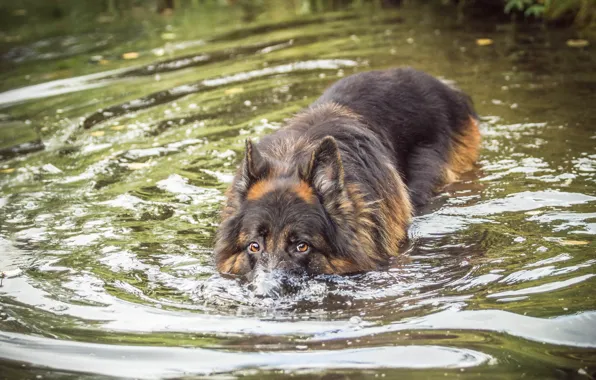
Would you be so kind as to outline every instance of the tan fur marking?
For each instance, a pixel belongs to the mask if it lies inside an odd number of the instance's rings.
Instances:
[[[265,180],[261,180],[252,185],[249,190],[247,194],[247,200],[256,200],[262,198],[266,194],[276,189],[279,184],[273,179],[267,179]],[[315,200],[313,189],[304,181],[300,181],[299,183],[291,187],[291,189],[296,195],[309,204],[313,204]]]
[[[363,268],[359,265],[349,260],[344,259],[340,258],[330,258],[329,261],[329,266],[332,271],[331,273],[336,274],[345,274],[352,273],[361,272],[369,268]]]
[[[317,269],[319,273],[324,274],[334,274],[334,269],[326,258],[324,258],[317,263]]]
[[[401,244],[407,237],[407,230],[410,223],[413,211],[412,207],[406,187],[398,173],[391,168],[387,171],[392,175],[394,188],[391,193],[386,195],[385,200],[381,207],[382,222],[385,226],[384,231],[384,239],[383,244],[385,249],[390,255],[395,256],[399,254],[399,248]]]
[[[233,266],[232,265],[231,273],[236,274],[242,273],[242,269],[245,264],[246,256],[243,254],[238,254]]]
[[[357,239],[361,245],[363,250],[367,255],[370,260],[378,255],[376,243],[372,233],[376,227],[373,217],[378,207],[373,207],[374,203],[370,203],[366,202],[364,195],[357,183],[352,183],[347,185],[346,189],[348,194],[348,199],[352,204],[341,204],[347,215],[352,214],[354,216],[348,219],[352,221],[356,224],[352,228],[357,237]],[[372,265],[372,261],[369,263],[361,263],[367,266]]]
[[[473,169],[474,165],[478,158],[481,141],[481,136],[477,120],[470,116],[469,120],[464,127],[462,132],[458,137],[453,139],[450,153],[448,163],[444,169],[444,181],[447,183],[453,182],[458,179],[458,175]]]
[[[300,181],[300,183],[292,188],[292,189],[298,196],[299,197],[307,203],[312,204],[315,202],[315,197],[313,191],[313,190],[306,182],[302,181]]]
[[[221,221],[225,220],[231,216],[236,212],[237,206],[238,201],[236,193],[233,188],[233,186],[229,186],[225,193],[225,196],[227,200],[224,205],[221,211]]]
[[[240,232],[237,238],[237,242],[238,246],[242,246],[240,247],[247,245],[248,241],[248,237],[246,233],[242,232]]]
[[[243,268],[248,264],[244,261],[248,258],[241,252],[240,252],[231,256],[225,260],[217,263],[217,268],[219,272],[224,273],[235,274],[239,274],[244,272]]]
[[[366,202],[364,196],[356,183],[347,185],[348,196],[352,203],[353,207],[351,211],[357,224],[354,228],[355,233],[364,251],[370,259],[378,259],[383,260],[390,256],[395,256],[399,254],[399,247],[406,238],[407,231],[413,212],[412,207],[406,187],[401,178],[391,164],[387,164],[388,180],[384,187],[385,195],[379,201]],[[377,223],[381,225],[380,232],[380,240],[373,235]],[[371,270],[361,266],[360,270]],[[372,261],[364,266],[373,265]],[[375,222],[375,217],[381,219]]]
[[[219,272],[226,273],[231,273],[231,269],[232,269],[239,255],[237,254],[231,256],[225,260],[217,263],[217,268]]]
[[[457,181],[459,178],[458,174],[457,174],[447,166],[446,165],[443,171],[443,184],[439,185],[435,191],[438,192],[440,191],[444,184],[449,184]]]
[[[267,193],[271,191],[275,188],[275,183],[270,180],[262,180],[257,182],[252,186],[250,188],[247,194],[247,200],[256,200],[261,198]]]

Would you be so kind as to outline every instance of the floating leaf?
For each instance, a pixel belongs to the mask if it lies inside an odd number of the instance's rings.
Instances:
[[[94,131],[89,134],[94,137],[99,137],[104,135],[105,133],[105,131]]]
[[[129,60],[136,59],[139,57],[139,53],[137,52],[128,52],[123,54],[122,53],[122,58],[126,60]]]
[[[4,285],[3,284],[3,280],[6,278],[13,278],[21,275],[22,274],[22,270],[18,269],[13,269],[15,270],[5,271],[0,271],[0,286]]]
[[[14,270],[9,270],[0,272],[2,276],[2,278],[12,278],[20,276],[23,273],[21,269],[12,269]]]
[[[15,170],[15,168],[7,168],[3,169],[0,169],[0,173],[4,173],[8,174],[14,172]]]
[[[103,59],[98,62],[101,65],[107,65],[109,62],[109,60]]]
[[[231,95],[241,93],[245,92],[244,91],[244,89],[240,87],[236,87],[228,89],[227,89],[223,92],[227,95]]]
[[[570,246],[585,245],[589,244],[589,241],[577,240],[560,240],[559,243],[566,246]]]
[[[582,39],[570,39],[565,43],[570,47],[579,48],[589,46],[589,41]]]
[[[481,38],[476,40],[476,44],[479,46],[488,46],[493,44],[493,40],[488,38]]]

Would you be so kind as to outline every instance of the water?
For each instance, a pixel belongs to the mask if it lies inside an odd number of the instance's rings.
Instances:
[[[235,8],[210,7],[205,13],[198,6],[167,18],[147,15],[85,31],[82,26],[61,36],[30,35],[3,48],[0,94],[0,269],[7,274],[0,289],[0,368],[3,378],[185,378],[215,374],[225,377],[270,378],[437,378],[592,378],[596,376],[596,317],[594,236],[596,232],[596,111],[595,50],[566,47],[571,31],[519,28],[483,20],[470,20],[458,25],[451,8],[406,7],[395,11],[373,7],[297,16],[293,9],[271,7],[253,21],[236,26],[246,15]],[[316,98],[329,84],[353,72],[409,64],[456,84],[472,95],[482,118],[483,146],[479,169],[442,191],[412,225],[406,255],[386,271],[347,277],[331,276],[297,280],[293,291],[268,297],[269,277],[250,285],[215,273],[211,248],[219,206],[242,152],[245,137],[257,138],[280,127],[284,120]],[[476,38],[491,38],[492,46],[477,46]],[[139,53],[136,59],[119,58],[130,51]]]

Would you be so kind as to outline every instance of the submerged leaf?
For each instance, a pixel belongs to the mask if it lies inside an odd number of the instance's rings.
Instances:
[[[479,46],[488,46],[493,44],[493,40],[488,38],[482,38],[476,40],[476,44]]]
[[[228,89],[227,89],[223,92],[227,95],[231,95],[241,93],[245,92],[244,91],[244,89],[240,87],[236,87]]]
[[[128,52],[123,54],[122,53],[122,58],[126,60],[129,60],[136,59],[139,57],[139,53],[137,52]]]
[[[570,39],[565,43],[570,47],[579,48],[589,46],[589,41],[582,39]]]

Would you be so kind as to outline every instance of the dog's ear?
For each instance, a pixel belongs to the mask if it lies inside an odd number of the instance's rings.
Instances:
[[[301,170],[300,176],[316,190],[319,195],[325,199],[340,195],[344,189],[344,170],[339,149],[336,140],[330,136],[326,136],[314,150],[308,163]]]
[[[251,140],[247,139],[245,143],[246,144],[244,161],[243,162],[243,175],[253,181],[257,180],[266,174],[267,170],[267,163],[266,161]]]
[[[240,171],[240,177],[236,184],[235,188],[237,192],[244,196],[247,192],[251,185],[266,175],[268,171],[268,164],[265,158],[261,154],[251,140],[247,138],[246,143],[245,154]]]

